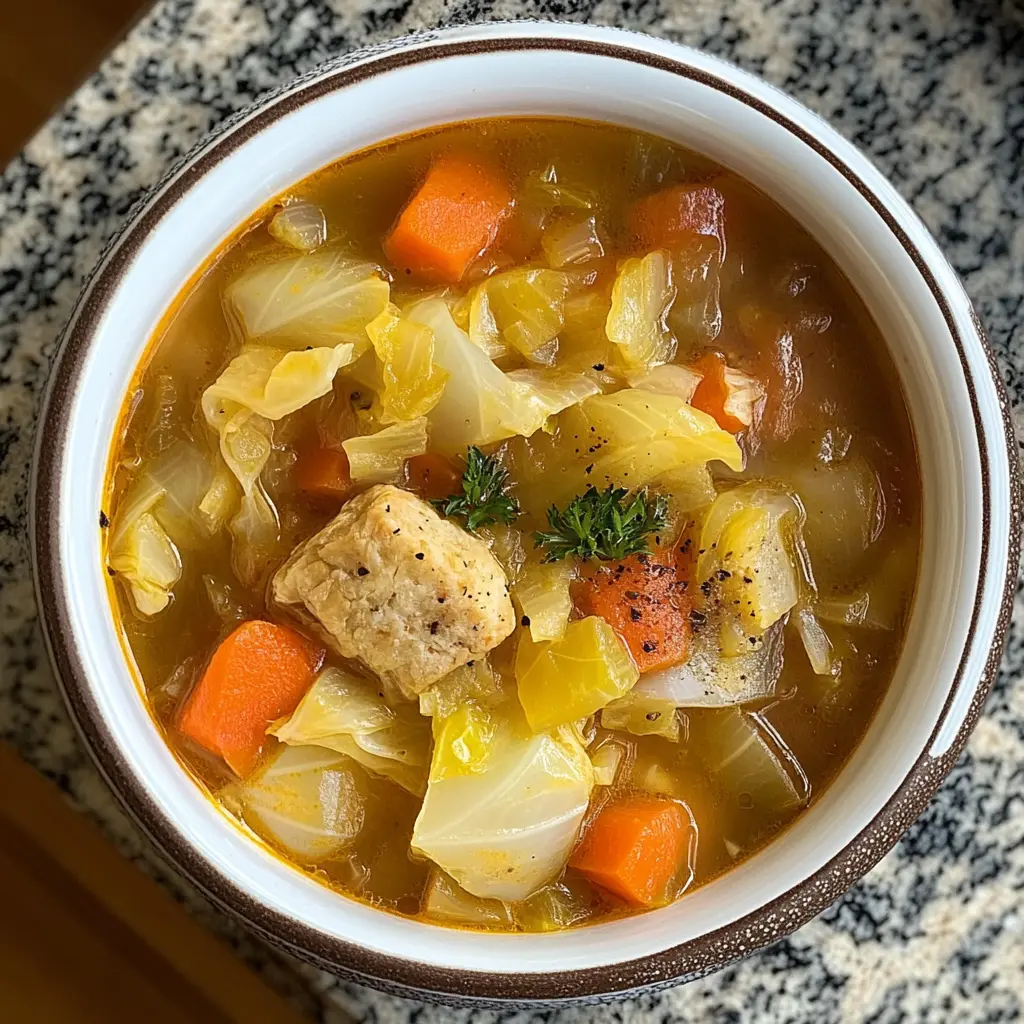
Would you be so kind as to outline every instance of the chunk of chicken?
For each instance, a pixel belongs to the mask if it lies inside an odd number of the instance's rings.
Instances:
[[[297,548],[272,581],[273,600],[308,620],[311,615],[327,642],[343,657],[357,659],[409,699],[454,669],[490,651],[512,632],[516,619],[503,570],[482,541],[439,516],[432,507],[411,493],[389,485],[374,486],[345,505],[331,523]]]

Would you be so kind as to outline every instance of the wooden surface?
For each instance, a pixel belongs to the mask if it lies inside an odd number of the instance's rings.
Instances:
[[[301,1024],[302,1018],[250,971],[224,945],[197,925],[158,885],[122,858],[89,822],[66,805],[56,788],[21,761],[10,748],[0,744],[0,1021],[12,1024],[97,1024]]]
[[[0,0],[0,167],[6,164],[34,132],[88,75],[131,24],[149,5],[149,0]]]

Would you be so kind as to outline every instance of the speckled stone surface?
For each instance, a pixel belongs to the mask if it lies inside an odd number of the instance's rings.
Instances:
[[[706,48],[790,91],[862,147],[914,205],[962,273],[1011,386],[1018,423],[1024,422],[1024,8],[992,0],[503,0],[167,0],[156,7],[0,177],[0,735],[64,790],[116,843],[315,1019],[406,1022],[724,1022],[748,1021],[973,1024],[1018,1020],[1024,1003],[1024,775],[1024,600],[1019,596],[1003,670],[967,751],[928,810],[894,851],[848,895],[798,934],[720,974],[680,989],[614,1006],[533,1014],[445,1009],[388,997],[331,978],[269,950],[214,910],[156,856],[120,811],[77,742],[54,685],[38,630],[27,555],[27,475],[37,406],[57,334],[87,272],[133,202],[202,132],[264,91],[329,57],[363,43],[442,23],[506,17],[558,17],[638,28]]]

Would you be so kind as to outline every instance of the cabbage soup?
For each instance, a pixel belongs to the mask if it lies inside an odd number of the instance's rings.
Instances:
[[[192,277],[155,333],[125,403],[100,519],[112,605],[155,720],[181,764],[239,828],[326,886],[392,912],[459,927],[539,932],[661,906],[728,870],[769,842],[828,786],[866,730],[899,659],[917,573],[921,494],[913,438],[894,366],[863,304],[820,246],[766,196],[708,159],[657,138],[613,126],[540,118],[463,123],[393,141],[326,167],[256,213]]]

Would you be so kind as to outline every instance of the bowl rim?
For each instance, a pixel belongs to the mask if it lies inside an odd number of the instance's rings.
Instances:
[[[548,21],[535,23],[519,21],[424,32],[381,43],[340,56],[261,98],[216,127],[194,147],[135,206],[98,261],[62,333],[41,408],[30,486],[30,524],[35,587],[47,649],[63,696],[85,747],[115,795],[158,850],[209,898],[262,937],[323,969],[394,994],[506,1006],[614,998],[692,980],[721,968],[789,934],[830,905],[883,857],[920,813],[955,763],[977,719],[995,676],[1005,642],[1015,589],[1021,530],[1021,481],[1014,428],[1005,387],[980,321],[971,307],[977,339],[987,357],[990,380],[1001,407],[1004,436],[987,437],[979,411],[976,382],[950,305],[927,260],[879,196],[840,156],[788,115],[724,76],[752,77],[713,57],[721,76],[689,61],[690,47],[674,46],[671,58],[640,33]],[[631,61],[694,80],[738,100],[776,122],[825,159],[870,203],[910,258],[938,304],[958,352],[974,416],[982,475],[983,523],[981,575],[971,625],[978,619],[989,557],[992,466],[988,444],[1006,444],[1011,528],[993,643],[966,714],[950,746],[936,758],[928,754],[959,692],[970,682],[963,679],[970,643],[965,646],[955,679],[924,751],[877,816],[834,858],[784,894],[719,929],[643,958],[590,968],[529,974],[476,971],[432,965],[379,953],[327,934],[270,909],[226,878],[192,846],[183,830],[161,809],[126,764],[92,698],[64,592],[56,513],[69,421],[61,412],[70,406],[95,329],[130,262],[156,224],[205,173],[272,122],[326,94],[405,66],[457,56],[515,51],[568,52]]]

